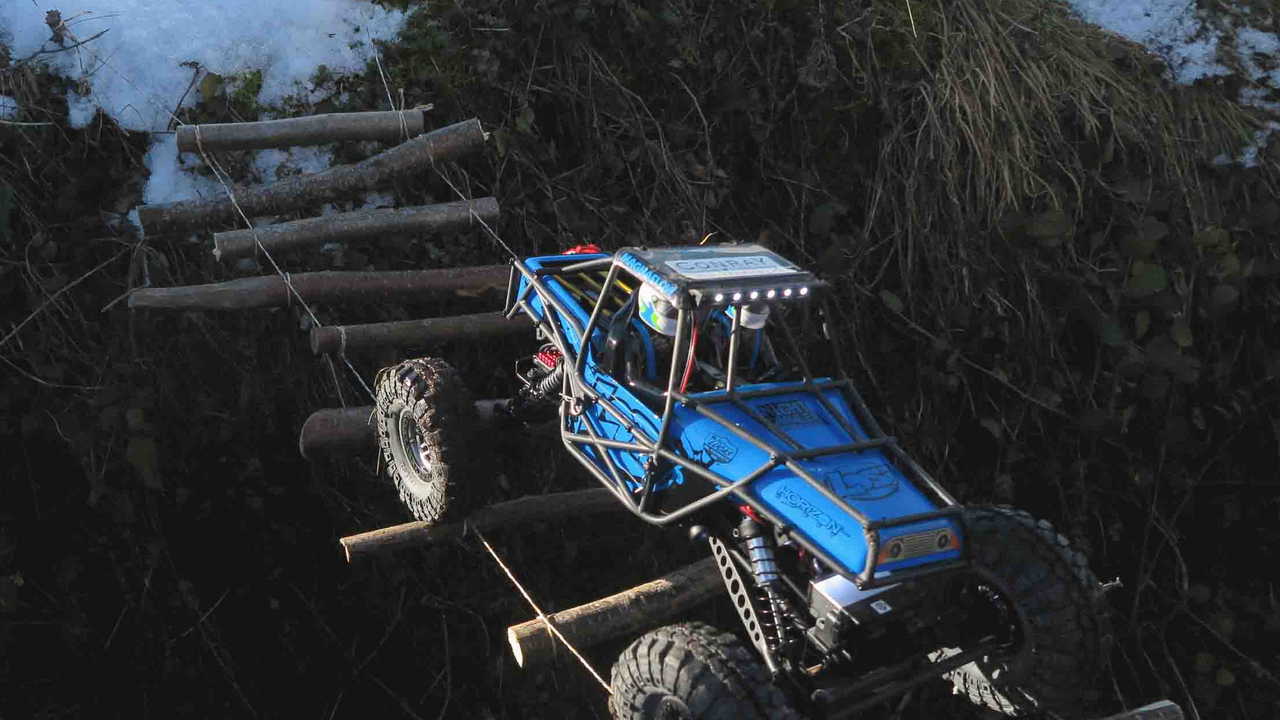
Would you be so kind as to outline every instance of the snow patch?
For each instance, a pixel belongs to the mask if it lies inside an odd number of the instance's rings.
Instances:
[[[1228,70],[1216,62],[1215,56],[1222,33],[1205,27],[1197,15],[1194,3],[1190,0],[1067,0],[1081,18],[1146,46],[1168,63],[1178,83],[1189,84],[1200,78],[1228,74]]]
[[[105,30],[106,34],[80,47],[47,56],[48,63],[73,79],[91,72],[89,94],[68,93],[72,126],[83,127],[100,106],[127,130],[166,130],[172,112],[192,81],[194,70],[181,64],[195,61],[211,72],[226,75],[257,69],[264,71],[260,101],[272,105],[286,95],[298,93],[320,63],[340,72],[358,71],[370,57],[369,38],[390,39],[402,28],[405,12],[389,11],[359,0],[290,0],[284,3],[260,0],[79,0],[72,6],[60,8],[65,26],[81,41]],[[27,1],[9,0],[0,4],[0,24],[12,32],[11,55],[21,59],[44,48],[57,49],[45,20],[46,8]]]

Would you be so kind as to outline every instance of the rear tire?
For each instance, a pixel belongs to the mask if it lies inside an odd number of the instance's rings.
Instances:
[[[659,628],[639,638],[622,653],[613,667],[611,708],[617,720],[665,720],[703,718],[710,720],[799,720],[799,716],[788,704],[786,697],[771,681],[770,674],[738,638],[704,623],[692,622]]]
[[[380,371],[375,382],[377,428],[383,461],[404,505],[415,519],[434,523],[462,516],[467,511],[475,494],[472,480],[464,475],[477,469],[473,444],[480,430],[480,419],[473,399],[456,371],[444,361],[434,358],[419,358]]]
[[[1063,718],[1080,718],[1101,698],[1093,683],[1109,656],[1112,639],[1108,614],[1096,579],[1084,555],[1072,549],[1068,541],[1046,521],[1037,521],[1026,512],[1001,508],[970,509],[967,517],[968,543],[981,585],[993,590],[997,602],[1005,604],[1009,622],[1021,639],[1020,648],[1008,656],[991,656],[947,674],[957,693],[966,695],[972,702],[1010,716],[1051,712]],[[939,659],[960,651],[949,650],[939,653]]]

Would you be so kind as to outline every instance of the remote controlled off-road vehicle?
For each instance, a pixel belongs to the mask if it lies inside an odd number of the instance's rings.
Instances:
[[[635,516],[658,526],[679,526],[711,549],[749,644],[702,623],[678,624],[647,633],[625,650],[612,669],[612,708],[617,718],[845,717],[933,678],[946,677],[974,702],[1008,714],[1081,715],[1111,638],[1099,586],[1084,557],[1047,523],[1013,509],[963,507],[881,430],[845,372],[825,301],[830,286],[760,244],[732,245],[621,249],[610,256],[589,246],[560,255],[527,258],[514,263],[505,311],[532,319],[543,347],[516,368],[522,387],[506,408],[512,417],[526,422],[557,418],[564,447]],[[386,370],[378,377],[379,427],[387,463],[405,501],[418,518],[437,521],[466,499],[467,483],[458,475],[470,456],[475,408],[454,371],[437,359],[419,359]]]

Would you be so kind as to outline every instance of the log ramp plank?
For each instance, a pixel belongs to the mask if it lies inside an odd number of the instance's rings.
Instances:
[[[353,211],[246,229],[214,233],[214,258],[221,261],[253,255],[261,248],[268,252],[307,247],[317,247],[329,242],[347,242],[400,235],[461,230],[470,226],[478,219],[487,224],[495,223],[500,215],[499,205],[493,197],[421,206]]]
[[[326,455],[353,454],[377,449],[376,422],[372,417],[374,406],[356,406],[358,407],[324,409],[313,412],[304,423],[299,434],[299,452],[306,459],[314,459]],[[558,421],[553,420],[548,422],[524,426],[515,423],[503,428],[504,432],[512,427],[529,436],[552,439],[559,439]],[[483,426],[490,427],[498,421],[498,407],[508,401],[501,399],[486,399],[476,401],[476,407]]]
[[[311,146],[346,141],[382,141],[391,142],[417,137],[424,132],[424,111],[416,109],[401,112],[389,111],[337,113],[264,121],[180,126],[177,131],[177,148],[179,153],[195,153],[201,151],[233,151]]]
[[[649,582],[592,602],[549,615],[548,619],[575,648],[589,647],[616,638],[652,629],[668,619],[715,597],[724,591],[724,583],[713,558],[709,557]],[[556,657],[558,641],[544,625],[541,619],[533,619],[508,628],[507,635],[512,654],[520,668],[547,661]]]
[[[358,325],[313,327],[310,334],[310,345],[314,354],[335,353],[342,354],[349,350],[376,347],[417,347],[452,341],[467,341],[523,335],[530,331],[529,320],[509,319],[501,312],[486,313]]]
[[[225,227],[241,222],[241,212],[248,217],[275,215],[334,202],[378,188],[393,178],[418,171],[435,163],[453,161],[475,153],[483,148],[488,136],[475,118],[426,133],[355,164],[335,167],[321,172],[284,179],[265,187],[237,187],[233,190],[239,209],[223,196],[207,200],[190,200],[164,204],[138,206],[139,220],[146,234],[164,234],[197,227]]]
[[[436,299],[456,295],[471,295],[507,287],[510,269],[506,264],[413,271],[367,272],[351,271],[326,271],[290,274],[290,282],[303,300],[321,302],[373,302],[400,299]],[[292,300],[284,279],[278,275],[244,278],[218,283],[186,286],[141,288],[129,294],[128,307],[166,310],[245,310],[288,306]]]
[[[469,527],[483,531],[502,529],[548,521],[626,509],[610,490],[603,488],[529,496],[481,508],[461,522],[440,524],[417,521],[341,538],[340,543],[349,562],[353,556],[423,545],[463,536]]]

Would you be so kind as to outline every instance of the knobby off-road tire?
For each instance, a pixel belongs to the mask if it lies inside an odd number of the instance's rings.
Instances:
[[[478,471],[477,449],[480,419],[473,399],[456,371],[444,361],[434,358],[423,358],[406,361],[380,371],[375,382],[377,428],[383,461],[404,505],[417,520],[438,522],[460,518],[468,511],[475,493],[474,478],[464,475]]]
[[[1081,717],[1100,699],[1095,682],[1110,653],[1112,638],[1108,612],[1098,583],[1083,554],[1072,549],[1068,541],[1046,521],[1033,519],[1028,513],[1006,508],[979,508],[968,511],[968,539],[976,571],[1007,602],[1010,619],[1016,622],[1023,641],[1020,649],[1008,656],[993,656],[964,666],[947,675],[957,692],[965,694],[974,703],[1011,716],[1050,712],[1067,719]],[[959,651],[942,651],[942,657]]]
[[[618,720],[700,719],[715,720],[799,720],[800,716],[788,705],[786,697],[771,681],[769,673],[750,650],[735,636],[700,622],[691,622],[659,628],[639,638],[622,653],[613,667],[611,709]]]

